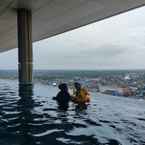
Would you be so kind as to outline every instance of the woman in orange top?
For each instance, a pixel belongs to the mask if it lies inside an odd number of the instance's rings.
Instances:
[[[88,92],[85,88],[82,88],[80,83],[76,82],[75,84],[74,82],[75,90],[74,89],[73,94],[72,101],[78,104],[84,104],[90,102],[90,96]]]

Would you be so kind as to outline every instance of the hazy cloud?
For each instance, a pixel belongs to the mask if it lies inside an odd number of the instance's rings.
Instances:
[[[141,68],[145,68],[144,60],[145,56],[145,7],[137,9],[114,17],[95,23],[91,24],[69,32],[47,39],[34,43],[34,68],[41,69],[116,69],[120,68],[125,69]],[[0,68],[17,68],[17,49],[7,52],[0,54]]]

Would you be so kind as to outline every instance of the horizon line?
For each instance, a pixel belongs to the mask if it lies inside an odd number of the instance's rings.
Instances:
[[[136,68],[132,69],[33,69],[33,71],[44,71],[42,70],[47,71],[131,71],[144,70],[145,72],[145,67],[144,69],[142,68]],[[0,69],[0,71],[12,70],[16,71],[19,69]]]

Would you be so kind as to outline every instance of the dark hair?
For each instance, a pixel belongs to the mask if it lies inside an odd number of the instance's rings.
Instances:
[[[81,84],[77,82],[75,82],[74,85],[75,87],[80,88],[81,86]]]
[[[59,84],[58,88],[61,90],[65,91],[68,90],[67,84],[65,83],[61,83],[63,84]]]

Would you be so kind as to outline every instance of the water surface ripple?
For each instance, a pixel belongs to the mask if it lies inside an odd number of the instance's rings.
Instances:
[[[80,108],[71,103],[67,111],[65,111],[58,109],[56,102],[51,99],[57,92],[57,88],[52,87],[40,84],[35,84],[33,96],[20,97],[18,96],[17,81],[7,80],[0,80],[0,144],[3,145],[65,145],[145,145],[145,100],[134,99],[119,97],[109,96],[100,94],[92,93],[92,100],[90,104],[85,108]]]

